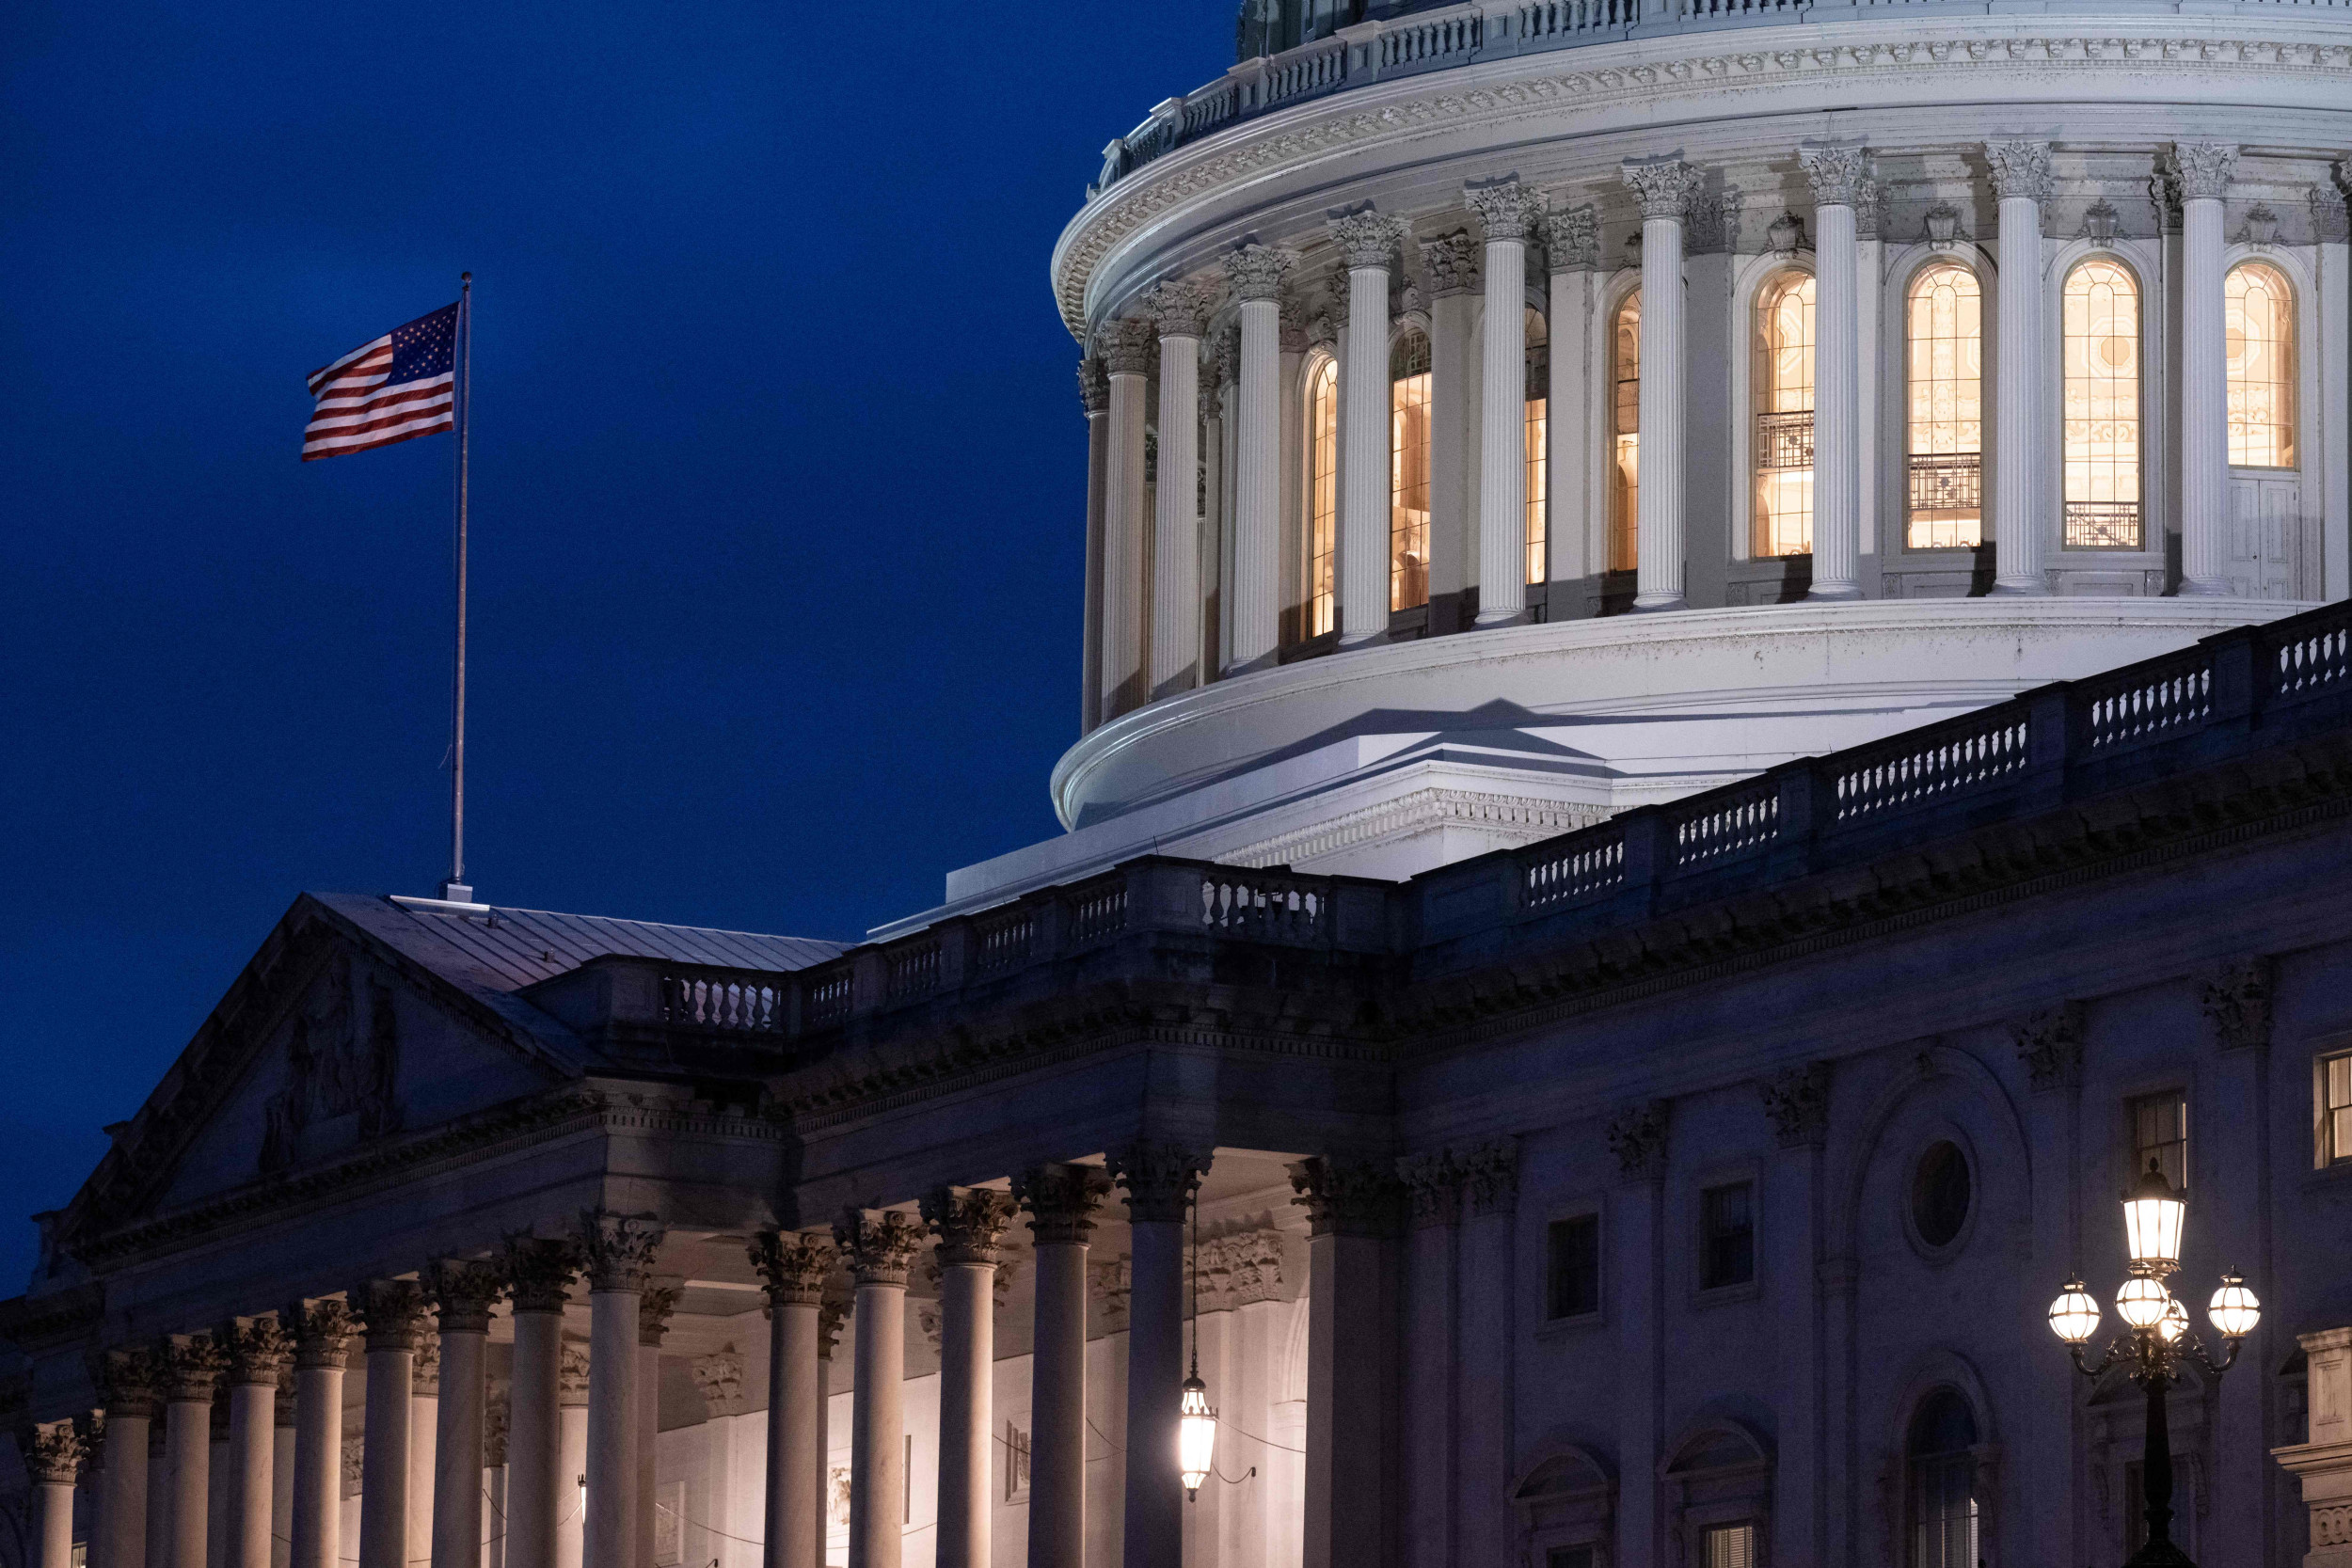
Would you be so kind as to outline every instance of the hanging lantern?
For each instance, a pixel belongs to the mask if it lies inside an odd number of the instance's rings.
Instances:
[[[1178,1439],[1180,1465],[1188,1499],[1193,1499],[1212,1470],[1216,1430],[1216,1414],[1207,1402],[1205,1384],[1196,1375],[1187,1378],[1183,1386]]]
[[[2209,1317],[2217,1330],[2232,1340],[2251,1333],[2260,1322],[2260,1307],[2254,1293],[2244,1285],[2241,1277],[2233,1273],[2224,1273],[2222,1286],[2212,1298],[2209,1308]]]
[[[2048,1319],[2053,1331],[2069,1345],[2081,1345],[2096,1331],[2101,1318],[2100,1308],[2079,1279],[2071,1279],[2051,1307]]]
[[[2123,1202],[2128,1253],[2134,1272],[2148,1275],[2171,1274],[2179,1263],[2185,1206],[2163,1174],[2158,1161],[2152,1156],[2147,1171],[2139,1178]]]

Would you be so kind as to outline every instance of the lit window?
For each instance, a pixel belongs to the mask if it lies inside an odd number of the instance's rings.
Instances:
[[[1431,496],[1430,467],[1432,442],[1430,353],[1427,339],[1416,330],[1404,337],[1391,352],[1392,492],[1391,610],[1417,608],[1427,603]]]
[[[2175,1192],[2186,1192],[2187,1108],[2185,1095],[2176,1089],[2132,1099],[2128,1105],[2133,1143],[2131,1177],[2146,1172],[2153,1158]]]
[[[1812,548],[1816,284],[1811,275],[1790,272],[1771,280],[1757,299],[1755,350],[1755,554],[1760,558],[1807,554]]]
[[[1909,1508],[1912,1539],[1911,1568],[1978,1568],[1979,1506],[1975,1498],[1977,1424],[1967,1402],[1947,1387],[1929,1395],[1914,1417],[1909,1434]]]
[[[1741,1181],[1706,1189],[1701,1196],[1702,1246],[1701,1289],[1709,1290],[1748,1284],[1754,1280],[1755,1235],[1752,1182]]]
[[[2247,262],[2230,272],[2225,288],[2227,419],[2230,461],[2233,466],[2291,468],[2296,467],[2296,362],[2293,300],[2284,276],[2267,263]]]
[[[1907,543],[1914,549],[1974,547],[1982,543],[1981,293],[1976,276],[1963,266],[1947,262],[1925,268],[1911,287],[1907,307],[1908,382],[1907,453],[1908,457]]]
[[[2139,301],[2131,273],[2111,261],[2092,260],[2074,269],[2062,292],[2063,350],[2064,544],[2069,548],[2141,548]]]
[[[1637,564],[1638,526],[1639,407],[1641,341],[1641,296],[1638,290],[1628,295],[1617,310],[1613,329],[1611,425],[1612,457],[1608,568],[1613,571],[1632,570]]]
[[[2322,1058],[2318,1064],[2318,1115],[2320,1140],[2320,1164],[2352,1163],[2352,1052]]]
[[[1755,1528],[1752,1523],[1743,1523],[1708,1528],[1705,1537],[1705,1568],[1755,1568]]]
[[[1546,342],[1547,326],[1544,318],[1531,308],[1526,314],[1527,367],[1525,404],[1526,581],[1531,584],[1544,582],[1548,576],[1548,398],[1549,356]]]
[[[1310,380],[1308,420],[1309,433],[1307,562],[1308,609],[1306,635],[1311,637],[1329,632],[1335,625],[1336,503],[1338,398],[1335,363],[1327,356],[1318,361]]]
[[[1547,1318],[1554,1320],[1586,1316],[1599,1311],[1599,1220],[1597,1214],[1587,1214],[1550,1223],[1547,1232]]]

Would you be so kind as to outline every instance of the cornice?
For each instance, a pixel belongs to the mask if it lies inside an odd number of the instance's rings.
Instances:
[[[2218,17],[2183,17],[2171,31],[2159,20],[2134,17],[2125,32],[2119,17],[1967,19],[1913,16],[1789,28],[1730,29],[1678,38],[1627,40],[1523,55],[1353,88],[1243,122],[1165,155],[1120,181],[1073,217],[1057,245],[1051,270],[1057,301],[1068,330],[1085,341],[1087,291],[1102,260],[1135,234],[1165,228],[1169,214],[1196,199],[1335,155],[1404,145],[1465,128],[1510,134],[1516,123],[1567,108],[1639,104],[1647,122],[1670,124],[1657,110],[1671,94],[1783,87],[1796,81],[1899,80],[1933,71],[1941,87],[1954,64],[2045,76],[2056,84],[2093,72],[2109,78],[2119,64],[2176,71],[2261,72],[2274,89],[2280,71],[2298,71],[2338,82],[2352,78],[2352,42],[2317,41],[2295,31],[2330,18],[2249,16],[2265,33],[2221,36]]]

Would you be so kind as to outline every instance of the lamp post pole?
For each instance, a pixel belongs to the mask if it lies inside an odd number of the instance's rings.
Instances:
[[[2171,1539],[2173,1479],[2166,1397],[2184,1361],[2192,1359],[2217,1378],[2233,1365],[2244,1338],[2260,1322],[2259,1303],[2235,1274],[2225,1273],[2208,1310],[2226,1348],[2217,1361],[2190,1324],[2186,1309],[2165,1281],[2177,1271],[2185,1206],[2153,1160],[2123,1201],[2131,1274],[2118,1293],[2117,1308],[2125,1324],[2094,1364],[2083,1350],[2099,1324],[2100,1308],[2079,1279],[2070,1280],[2049,1310],[2052,1328],[2067,1345],[2075,1369],[2094,1380],[2119,1362],[2145,1394],[2145,1419],[2142,1477],[2147,1539],[2124,1568],[2195,1568],[2193,1561]]]

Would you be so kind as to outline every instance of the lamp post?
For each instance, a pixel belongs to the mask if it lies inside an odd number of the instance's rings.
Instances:
[[[2242,1340],[2260,1322],[2259,1303],[2235,1273],[2226,1273],[2209,1306],[2209,1320],[2224,1339],[2225,1353],[2217,1362],[2191,1327],[2185,1305],[2171,1294],[2166,1282],[2178,1269],[2185,1206],[2153,1158],[2122,1202],[2131,1273],[2118,1292],[2117,1309],[2125,1325],[2095,1364],[2086,1361],[2084,1346],[2099,1327],[2100,1308],[2080,1279],[2069,1280],[2049,1310],[2050,1326],[2068,1346],[2075,1369],[2094,1379],[2119,1360],[2144,1392],[2146,1412],[2142,1473],[2148,1534],[2146,1544],[2127,1560],[2126,1568],[2194,1568],[2193,1560],[2169,1539],[2173,1481],[2165,1398],[2185,1358],[2192,1358],[2217,1377],[2234,1362]]]

